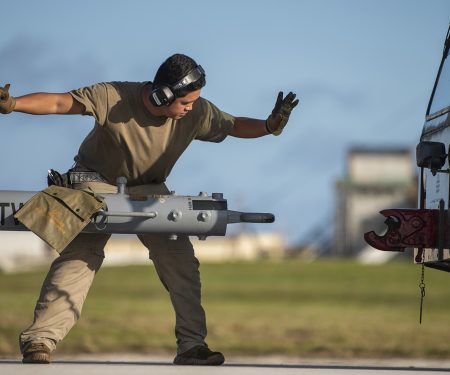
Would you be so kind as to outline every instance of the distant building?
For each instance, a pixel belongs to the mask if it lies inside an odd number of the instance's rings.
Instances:
[[[251,260],[251,261],[263,258],[280,258],[284,256],[285,244],[282,236],[277,233],[244,233],[232,236],[220,237],[209,237],[203,241],[192,238],[192,242],[195,250],[196,257],[203,262],[219,262],[228,261]],[[106,255],[104,265],[110,265],[143,264],[148,263],[148,251],[135,236],[120,235],[113,236],[106,246],[105,251]]]
[[[50,263],[57,255],[48,245],[33,233],[31,232],[0,231],[0,272],[8,273],[17,272],[25,272],[37,268]]]
[[[202,262],[249,261],[265,258],[280,258],[284,256],[286,247],[283,236],[278,233],[257,233],[243,232],[237,235],[222,237],[209,237],[206,241],[192,240],[197,258]],[[22,272],[41,267],[46,267],[59,255],[35,235],[30,232],[10,232],[0,231],[0,272]],[[147,250],[135,235],[113,235],[105,247],[105,255],[104,266],[117,266],[141,264],[150,264]]]
[[[383,224],[383,217],[379,214],[380,210],[388,208],[399,208],[416,207],[417,201],[417,181],[415,169],[413,164],[411,150],[407,148],[382,148],[356,147],[349,150],[347,161],[346,177],[336,182],[336,206],[335,229],[333,252],[335,256],[353,256],[359,253],[366,245],[363,238],[365,232],[373,230],[382,230],[387,227]]]

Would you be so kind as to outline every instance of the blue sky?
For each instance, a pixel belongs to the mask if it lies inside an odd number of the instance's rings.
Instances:
[[[45,0],[37,2],[17,0],[10,2],[3,17],[0,38],[0,84],[11,83],[11,93],[16,96],[36,91],[61,92],[102,81],[150,81],[159,65],[167,56],[178,52],[190,55],[206,69],[207,85],[201,94],[225,111],[237,116],[264,118],[270,113],[279,90],[296,92],[301,101],[283,134],[250,140],[228,138],[220,144],[194,142],[175,167],[168,181],[170,188],[180,194],[196,194],[200,191],[223,192],[233,210],[275,212],[278,221],[270,228],[285,233],[290,244],[296,242],[309,230],[334,212],[334,181],[345,173],[345,161],[348,148],[355,145],[394,145],[414,147],[418,141],[428,99],[435,77],[450,17],[450,0],[384,0],[231,0],[220,2],[203,0],[159,2],[151,1],[80,0],[76,2]],[[45,187],[46,170],[52,168],[63,171],[69,168],[80,143],[93,125],[92,118],[85,116],[35,116],[13,114],[0,117],[0,189],[39,190]]]

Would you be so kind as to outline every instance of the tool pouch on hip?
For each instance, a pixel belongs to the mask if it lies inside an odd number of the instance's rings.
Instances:
[[[14,216],[19,221],[38,236],[59,253],[89,224],[93,215],[105,207],[101,198],[86,191],[78,190],[53,185],[34,195]]]

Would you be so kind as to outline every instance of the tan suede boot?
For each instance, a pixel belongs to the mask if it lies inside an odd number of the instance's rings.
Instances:
[[[50,350],[45,344],[41,343],[32,343],[24,350],[22,362],[25,363],[37,363],[46,364],[50,363]]]

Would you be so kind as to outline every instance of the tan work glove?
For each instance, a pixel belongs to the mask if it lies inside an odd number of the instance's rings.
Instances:
[[[0,113],[4,114],[8,114],[12,112],[15,108],[16,102],[15,98],[9,95],[9,90],[10,84],[6,84],[5,87],[0,87]]]
[[[294,101],[296,94],[289,92],[283,100],[283,92],[280,91],[277,98],[274,109],[267,119],[265,125],[266,125],[266,129],[269,133],[277,136],[280,135],[287,123],[292,110],[299,103],[298,99]]]

